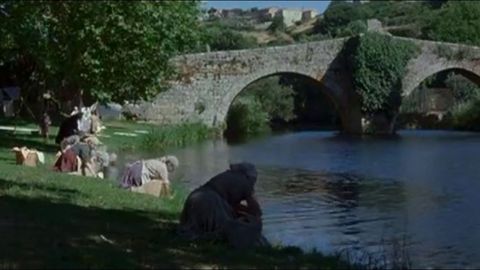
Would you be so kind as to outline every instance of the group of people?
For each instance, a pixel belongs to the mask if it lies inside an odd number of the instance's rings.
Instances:
[[[213,177],[207,182],[190,193],[185,202],[180,218],[180,222],[177,233],[186,240],[199,240],[203,239],[225,241],[234,247],[242,249],[257,246],[269,246],[268,242],[262,234],[262,211],[260,205],[255,196],[254,188],[257,178],[257,172],[255,166],[249,163],[231,164],[229,169]],[[178,166],[178,160],[173,156],[166,156],[162,158],[136,161],[127,165],[122,177],[121,186],[134,191],[155,182],[159,184],[164,195],[171,195],[169,173],[173,172]]]
[[[254,188],[257,178],[257,171],[254,165],[249,163],[231,164],[229,169],[213,177],[207,182],[190,193],[185,202],[180,218],[178,234],[188,240],[205,239],[226,241],[236,248],[246,248],[259,245],[269,245],[267,240],[262,236],[262,210],[255,196]],[[57,171],[94,177],[119,179],[121,187],[129,190],[148,193],[147,189],[153,187],[159,195],[171,196],[171,174],[178,168],[179,162],[176,157],[169,155],[160,158],[139,160],[126,165],[121,178],[116,174],[109,173],[109,168],[115,167],[116,155],[107,153],[95,135],[98,130],[99,122],[95,118],[86,124],[84,120],[85,111],[77,111],[61,125],[57,141],[61,147],[54,167]]]
[[[56,142],[60,147],[54,167],[55,171],[81,175],[85,176],[102,178],[107,177],[115,177],[109,175],[109,168],[115,166],[116,156],[114,153],[108,154],[106,150],[106,146],[102,144],[96,135],[100,130],[101,123],[99,118],[95,112],[96,103],[92,107],[80,110],[76,109],[61,125],[58,134],[56,138]]]

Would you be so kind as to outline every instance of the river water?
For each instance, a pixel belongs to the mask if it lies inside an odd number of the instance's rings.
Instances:
[[[398,137],[381,139],[356,139],[339,137],[335,132],[304,132],[288,133],[259,138],[241,144],[229,145],[223,140],[214,140],[171,152],[179,158],[181,165],[175,176],[176,181],[181,181],[191,190],[207,181],[216,174],[225,170],[230,162],[248,161],[256,164],[259,174],[256,191],[264,213],[264,234],[273,244],[293,245],[309,250],[313,248],[328,254],[342,252],[359,256],[366,253],[372,258],[389,257],[394,251],[406,253],[414,267],[457,268],[480,268],[480,195],[480,134],[448,131],[400,131]],[[127,161],[135,159],[135,155],[126,155]]]

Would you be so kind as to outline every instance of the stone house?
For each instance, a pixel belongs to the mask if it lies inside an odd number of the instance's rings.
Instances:
[[[278,16],[282,18],[286,26],[288,27],[293,25],[297,22],[302,20],[303,15],[303,11],[302,10],[292,9],[282,9],[278,10],[275,16]]]
[[[308,21],[313,19],[314,18],[318,15],[318,12],[316,10],[310,9],[308,10],[304,10],[302,13],[302,19],[301,17],[302,22]]]
[[[271,21],[275,16],[279,10],[278,8],[272,7],[271,8],[267,8],[258,10],[256,16],[257,20],[262,21]]]
[[[236,9],[225,9],[221,10],[221,13],[223,18],[231,18],[238,17],[243,15],[243,10],[238,8],[234,8]]]

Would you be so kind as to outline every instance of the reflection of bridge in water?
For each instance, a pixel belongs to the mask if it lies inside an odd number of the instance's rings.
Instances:
[[[146,103],[141,106],[140,115],[146,119],[161,123],[202,122],[210,126],[219,126],[223,125],[230,106],[236,96],[248,85],[260,79],[277,74],[292,74],[316,81],[320,89],[332,99],[342,120],[342,126],[345,131],[354,132],[361,132],[361,120],[360,103],[352,88],[352,79],[341,53],[346,38],[276,47],[261,48],[247,50],[225,51],[185,55],[174,58],[172,61],[179,71],[178,79],[172,83],[170,89],[160,94],[150,103]],[[402,82],[402,93],[406,97],[426,78],[439,72],[452,69],[457,71],[476,82],[480,82],[480,48],[457,44],[393,37],[398,40],[408,40],[414,42],[420,49],[420,53],[408,63],[407,70]],[[463,57],[446,57],[446,50],[449,54]]]

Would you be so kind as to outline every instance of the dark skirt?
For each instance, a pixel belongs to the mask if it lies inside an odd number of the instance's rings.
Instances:
[[[137,161],[135,162],[127,165],[123,174],[121,181],[121,187],[126,188],[141,186],[142,185],[141,176],[142,172],[142,168],[143,166],[141,161]]]
[[[75,152],[70,149],[68,149],[59,157],[54,165],[54,169],[55,171],[64,172],[73,172],[77,171],[78,168],[77,159]]]
[[[201,239],[205,239],[225,241],[235,248],[246,248],[261,245],[269,245],[261,233],[262,228],[261,221],[248,217],[239,218],[235,213],[233,208],[214,190],[207,186],[202,186],[191,193],[187,198],[181,214],[178,232],[183,238],[190,240]]]

